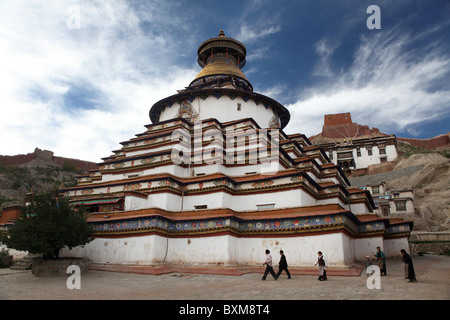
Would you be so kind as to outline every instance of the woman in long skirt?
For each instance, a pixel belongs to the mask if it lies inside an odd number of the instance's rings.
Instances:
[[[403,249],[399,250],[401,251],[403,257],[403,261],[407,266],[407,277],[409,280],[409,282],[417,282],[417,280],[415,274],[413,263],[411,258],[409,254]]]
[[[318,260],[315,264],[315,266],[319,265],[319,276],[318,280],[320,281],[324,281],[327,280],[326,270],[327,266],[327,262],[324,257],[322,253],[322,252],[319,251],[318,254]]]

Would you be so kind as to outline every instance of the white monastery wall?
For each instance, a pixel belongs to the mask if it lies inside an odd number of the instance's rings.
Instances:
[[[380,157],[386,157],[387,161],[394,161],[397,157],[397,151],[395,145],[387,145],[385,149],[387,154],[380,154],[378,146],[374,145],[372,148],[372,155],[368,155],[368,150],[364,147],[360,149],[362,155],[358,157],[357,154],[356,149],[353,149],[353,157],[355,161],[356,169],[366,168],[370,165],[377,164],[381,163]]]
[[[290,267],[301,266],[312,267],[317,260],[317,252],[322,251],[330,266],[341,266],[350,264],[353,260],[352,251],[350,247],[351,240],[341,232],[328,234],[293,237],[281,237],[265,238],[261,237],[243,238],[226,235],[205,237],[167,238],[156,235],[120,238],[96,238],[83,247],[78,247],[71,250],[65,249],[61,251],[61,257],[74,256],[81,256],[89,258],[92,263],[127,264],[135,264],[180,263],[196,265],[209,264],[238,265],[246,265],[250,266],[261,265],[265,260],[265,250],[269,249],[276,267],[279,260],[279,250],[283,249]]]
[[[376,237],[371,237],[359,238],[354,240],[355,246],[354,244],[355,250],[355,258],[358,260],[364,261],[368,255],[372,259],[373,259],[373,255],[376,251],[376,247],[379,246],[383,249],[383,238],[382,236],[378,236]]]
[[[389,257],[401,257],[400,249],[405,249],[408,253],[409,251],[409,244],[408,239],[407,237],[404,237],[400,238],[388,239],[384,240],[384,250],[385,254]]]
[[[398,155],[397,151],[396,146],[392,145],[387,145],[385,148],[386,154],[381,154],[377,145],[373,145],[371,151],[372,149],[372,155],[369,155],[367,147],[360,147],[360,156],[357,155],[357,150],[355,146],[352,151],[353,158],[355,162],[355,169],[359,169],[366,168],[371,165],[380,164],[381,162],[380,158],[385,157],[387,161],[392,161],[396,159]],[[337,165],[338,161],[338,154],[337,150],[332,150],[332,162]],[[330,155],[330,152],[325,152],[329,155]]]
[[[157,207],[166,210],[194,210],[196,206],[200,206],[207,205],[207,209],[220,208],[229,208],[235,211],[257,210],[257,205],[274,204],[274,208],[280,208],[302,206],[306,206],[316,204],[316,200],[308,194],[299,189],[292,190],[266,193],[262,193],[243,195],[234,195],[224,192],[215,192],[206,194],[190,195],[182,196],[166,193],[155,193],[149,195],[150,201],[145,201],[146,207]],[[181,209],[181,201],[184,203]]]
[[[60,257],[80,256],[89,258],[92,263],[128,264],[153,264],[163,262],[166,254],[166,250],[168,241],[167,238],[156,235],[120,238],[96,238],[92,241],[82,247],[76,247],[71,250],[65,249],[61,250]]]
[[[237,119],[249,118],[253,118],[258,125],[262,128],[267,128],[270,120],[275,115],[271,108],[266,109],[262,104],[258,105],[251,99],[246,102],[241,98],[237,97],[233,100],[224,94],[220,99],[210,96],[204,100],[200,98],[195,98],[191,103],[192,106],[199,116],[198,115],[198,120],[202,120],[214,118],[223,123],[229,121],[233,121]],[[171,119],[176,118],[180,104],[174,103],[171,107],[167,107],[161,112],[159,122]],[[238,104],[242,105],[238,111]]]
[[[150,197],[147,197],[147,199],[141,198],[140,197],[128,196],[129,197],[125,197],[124,204],[124,209],[125,211],[134,210],[138,210],[142,208],[147,208],[151,207],[151,202]]]
[[[269,172],[264,171],[263,167],[265,168],[269,168],[269,164],[264,164],[258,163],[253,165],[231,166],[221,165],[223,164],[215,163],[217,164],[194,166],[184,168],[174,164],[162,166],[158,166],[148,169],[126,173],[104,173],[102,176],[102,180],[92,182],[92,184],[124,180],[128,179],[130,175],[137,175],[141,177],[164,173],[171,174],[178,177],[192,177],[205,174],[210,174],[221,173],[228,176],[240,176],[252,173],[261,173],[269,175]],[[276,167],[272,167],[274,168],[273,172],[281,171],[285,169],[280,164]],[[318,177],[311,175],[316,181]]]

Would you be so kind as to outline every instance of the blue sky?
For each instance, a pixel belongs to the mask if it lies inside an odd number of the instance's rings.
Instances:
[[[202,41],[217,35],[222,28],[226,35],[242,41],[247,46],[247,65],[242,69],[256,91],[276,99],[291,111],[291,121],[285,129],[287,133],[303,133],[310,136],[321,132],[324,114],[351,112],[354,122],[379,128],[383,132],[401,137],[429,138],[450,131],[450,2],[444,0],[424,1],[323,1],[263,1],[210,1],[202,0],[180,1],[133,1],[115,0],[105,1],[12,0],[0,2],[0,154],[9,155],[32,152],[35,147],[54,151],[55,155],[99,162],[127,140],[144,131],[144,125],[149,124],[148,111],[155,102],[187,86],[201,69],[196,63],[197,48]],[[381,29],[367,29],[366,20],[371,16],[366,11],[370,5],[378,5],[381,11]]]

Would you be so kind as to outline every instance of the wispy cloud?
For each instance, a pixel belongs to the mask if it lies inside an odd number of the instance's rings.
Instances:
[[[316,43],[315,48],[317,54],[319,59],[316,65],[315,65],[313,74],[317,76],[329,76],[334,75],[330,64],[331,62],[332,56],[337,46],[333,44],[326,40],[326,38],[322,38]]]
[[[239,34],[235,37],[239,40],[243,42],[248,43],[258,40],[267,36],[278,32],[281,30],[281,26],[277,24],[266,26],[261,27],[261,25],[255,26],[250,26],[246,24],[245,24],[241,26]]]
[[[406,131],[411,126],[426,120],[437,119],[450,113],[450,88],[439,84],[450,75],[450,57],[447,51],[436,42],[424,47],[418,44],[419,37],[395,29],[395,31],[384,31],[370,37],[362,37],[359,46],[355,52],[351,66],[345,70],[334,71],[326,67],[333,62],[329,56],[332,51],[323,38],[316,47],[319,58],[317,67],[327,72],[327,81],[303,90],[297,101],[287,106],[291,111],[292,119],[287,129],[291,131],[301,131],[308,135],[318,134],[323,123],[323,114],[351,112],[353,119],[358,119],[359,124],[367,124],[388,133],[394,130]],[[438,28],[429,32],[439,32]],[[410,129],[409,133],[419,133]]]
[[[243,8],[240,17],[237,22],[238,28],[235,38],[244,43],[250,44],[256,42],[281,31],[282,30],[281,11],[280,9],[268,12],[267,8],[270,2],[266,0],[254,0],[244,6]]]

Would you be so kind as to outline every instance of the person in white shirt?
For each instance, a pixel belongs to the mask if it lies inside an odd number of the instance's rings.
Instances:
[[[321,251],[319,251],[318,254],[318,260],[315,264],[315,266],[319,265],[319,276],[318,280],[323,281],[327,280],[326,270],[327,268],[327,262],[324,257]]]
[[[262,280],[266,280],[266,278],[269,272],[270,272],[274,279],[277,280],[277,277],[273,269],[272,264],[272,255],[271,257],[270,252],[267,248],[265,251],[266,255],[266,261],[262,264],[267,266],[266,267],[265,272],[262,278]]]

